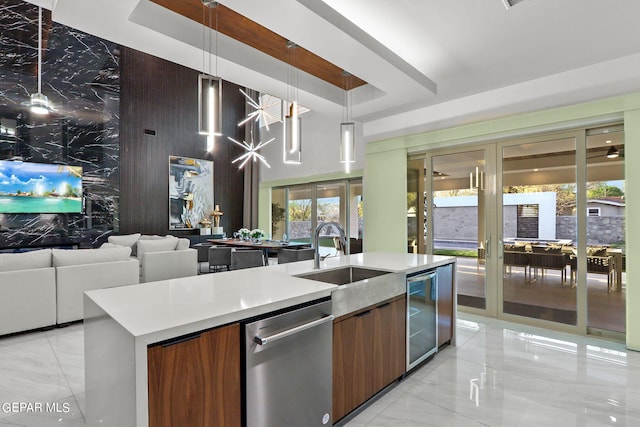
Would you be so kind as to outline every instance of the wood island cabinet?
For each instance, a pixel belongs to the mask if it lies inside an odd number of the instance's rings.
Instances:
[[[405,364],[406,304],[404,295],[340,317],[334,321],[333,340],[333,422],[335,423],[405,373]]]
[[[232,324],[148,347],[148,377],[149,427],[190,427],[194,426],[229,427],[240,427],[242,418],[241,409],[241,382],[240,329],[239,324]]]

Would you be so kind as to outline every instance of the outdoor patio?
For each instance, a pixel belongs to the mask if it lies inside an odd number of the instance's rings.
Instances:
[[[543,275],[532,275],[533,280],[529,281],[525,276],[524,267],[512,267],[504,273],[504,312],[512,314],[517,314],[569,324],[576,324],[576,290],[572,285],[569,270],[567,266],[567,281],[563,284],[560,270],[546,270]],[[625,332],[625,287],[620,291],[607,292],[607,276],[600,274],[587,274],[588,296],[588,326],[595,328],[618,332]],[[481,308],[484,301],[484,265],[478,265],[476,258],[457,257],[458,304]],[[625,284],[624,272],[622,283]]]

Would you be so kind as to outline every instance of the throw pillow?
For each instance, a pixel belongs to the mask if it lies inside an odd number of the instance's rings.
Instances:
[[[125,246],[120,245],[107,242],[104,242],[100,247],[100,249],[116,248],[125,247]]]
[[[141,237],[141,233],[133,233],[135,234],[123,235],[113,235],[108,237],[108,243],[121,246],[126,246],[131,248],[131,255],[135,256],[136,247],[136,243]]]
[[[138,241],[137,248],[137,256],[139,259],[143,259],[144,254],[154,252],[171,251],[175,250],[178,242],[178,239],[174,237],[173,239],[162,239],[146,240],[142,239]]]
[[[184,250],[189,248],[191,243],[189,239],[183,238],[179,238],[175,250]]]
[[[21,270],[44,268],[52,267],[52,260],[51,249],[44,249],[42,250],[38,250],[19,253],[6,253],[0,254],[0,272],[14,271]]]
[[[606,256],[606,247],[601,247],[596,246],[592,247],[588,247],[587,250],[587,255],[590,256]]]

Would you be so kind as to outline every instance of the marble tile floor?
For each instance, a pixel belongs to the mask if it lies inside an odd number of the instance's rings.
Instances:
[[[567,334],[461,313],[457,326],[458,342],[457,347],[447,347],[432,360],[415,371],[378,400],[344,425],[350,427],[372,426],[598,426],[603,425],[640,426],[640,353],[626,350],[622,344]],[[0,338],[0,426],[84,426],[83,325],[75,324],[69,327]],[[32,404],[21,411],[12,404]]]
[[[400,426],[404,427],[433,426],[640,426],[640,352],[627,351],[622,344],[557,332],[461,313],[457,326],[458,339],[457,346],[445,348],[430,362],[411,374],[397,386],[346,424],[349,427]]]

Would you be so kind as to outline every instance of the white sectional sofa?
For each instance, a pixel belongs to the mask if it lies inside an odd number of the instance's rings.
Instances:
[[[55,249],[37,250],[28,252],[0,254],[0,335],[23,331],[76,321],[83,318],[83,291],[102,288],[135,284],[139,283],[138,260],[129,258],[130,248],[106,248],[99,249],[59,250]]]
[[[130,258],[130,248],[117,248],[86,249],[72,250],[52,249],[52,264],[56,271],[56,323],[61,324],[83,319],[83,295],[85,291],[139,283],[139,264],[137,260]]]
[[[108,236],[108,245],[129,247],[133,256],[140,261],[140,283],[198,275],[197,249],[190,248],[190,240],[169,235],[163,236],[136,234]]]
[[[55,270],[51,263],[51,249],[15,254],[0,254],[0,335],[49,326],[56,325],[56,293]]]

